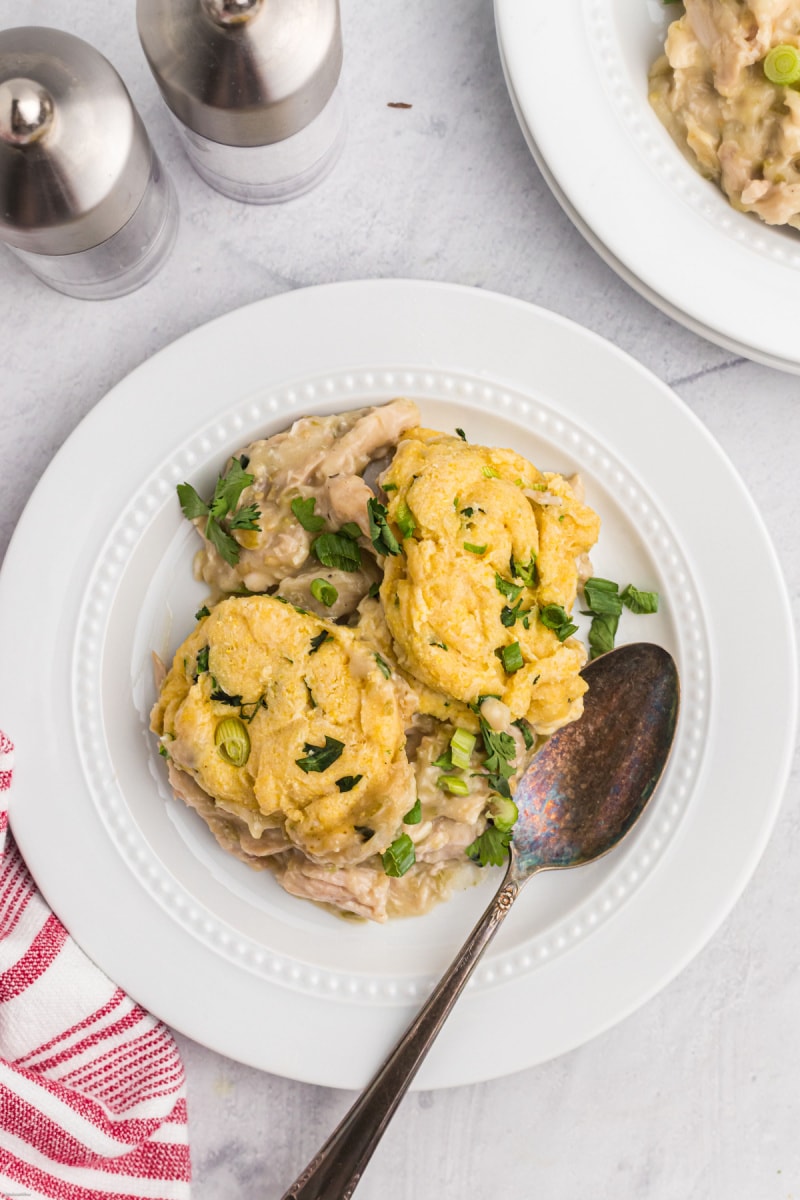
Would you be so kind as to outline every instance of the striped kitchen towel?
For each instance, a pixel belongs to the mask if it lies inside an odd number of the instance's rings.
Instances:
[[[184,1073],[178,1050],[168,1031],[102,974],[79,949],[38,892],[8,828],[7,807],[12,778],[13,746],[0,732],[0,1197],[60,1200],[188,1200],[190,1174]]]

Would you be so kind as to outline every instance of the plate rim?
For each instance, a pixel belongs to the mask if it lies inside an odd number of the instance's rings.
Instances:
[[[755,360],[792,373],[800,372],[800,354],[786,310],[796,295],[798,270],[755,254],[741,239],[718,230],[685,201],[684,194],[705,183],[680,153],[665,129],[648,149],[651,161],[668,161],[669,172],[677,181],[673,195],[632,142],[630,130],[624,127],[599,77],[586,14],[587,0],[536,11],[519,0],[494,0],[495,22],[505,78],[528,141],[534,142],[554,195],[583,235],[588,228],[595,237],[587,239],[621,278],[651,302],[692,331]],[[558,94],[557,57],[538,48],[559,43],[571,45],[573,55],[567,104],[575,107],[561,124],[550,115],[558,108],[545,103],[545,97]],[[626,163],[627,208],[648,213],[648,221],[620,220],[621,211],[608,163]],[[620,93],[637,123],[658,121],[647,105],[638,105],[625,78]],[[580,156],[566,152],[564,130],[573,127],[579,113],[583,129]],[[730,209],[731,222],[747,221],[754,238],[775,236],[768,226]],[[686,261],[702,261],[703,271],[686,270]],[[722,194],[709,182],[711,204]],[[608,70],[621,74],[616,60]],[[652,238],[652,229],[662,230],[661,238]]]
[[[383,318],[408,318],[415,308],[440,315],[451,344],[457,344],[459,335],[453,312],[490,324],[497,319],[507,340],[506,324],[550,326],[590,347],[645,385],[689,431],[726,477],[754,525],[759,547],[777,580],[775,596],[778,617],[793,645],[794,632],[786,589],[769,535],[752,499],[725,454],[700,422],[661,381],[621,350],[564,317],[496,293],[454,285],[411,280],[369,280],[323,285],[264,299],[225,315],[188,333],[153,356],[113,388],[71,436],[37,486],[15,532],[0,574],[0,612],[16,607],[11,590],[21,562],[22,544],[29,523],[35,520],[50,478],[69,466],[70,456],[116,415],[154,374],[166,383],[175,373],[174,365],[196,350],[203,361],[232,332],[234,339],[246,337],[246,328],[263,313],[290,323],[305,309],[319,316],[333,307],[366,304]],[[778,811],[790,766],[797,699],[796,671],[791,669],[787,678],[787,729],[792,731],[773,760],[773,795],[745,857],[738,863],[735,883],[710,905],[705,897],[703,920],[694,925],[692,938],[679,938],[673,928],[666,963],[652,964],[633,995],[616,981],[604,1005],[591,1015],[566,1005],[551,1039],[552,1054],[517,1046],[500,1062],[463,1063],[453,1058],[452,1047],[459,1035],[485,1017],[486,997],[465,995],[444,1039],[445,1049],[426,1064],[416,1086],[439,1087],[496,1077],[572,1048],[625,1016],[671,979],[705,942],[735,902],[760,857]],[[145,1005],[172,1025],[219,1052],[288,1077],[331,1086],[358,1086],[365,1081],[365,1061],[342,1071],[343,1063],[334,1056],[330,1064],[298,1066],[281,1046],[243,1053],[241,1040],[207,1035],[209,1014],[201,1021],[202,1029],[187,1029],[180,1006],[189,1002],[189,993],[178,988],[172,1002]],[[14,792],[11,799],[11,828],[20,827],[20,846],[36,877],[42,874],[41,847],[23,809],[15,813]],[[212,1026],[235,994],[230,981],[213,980],[214,972],[204,968],[200,973],[217,994],[209,1013]],[[596,951],[607,953],[630,922],[630,911],[623,911],[598,937]],[[401,1007],[388,1018],[378,1040],[389,1043],[410,1013]],[[568,977],[574,966],[572,953],[555,974]],[[516,988],[514,992],[535,999],[542,988]],[[305,1021],[314,1018],[303,1002],[296,1007]],[[165,940],[177,951],[180,943],[171,933]],[[147,923],[152,928],[156,912],[148,912]],[[527,381],[517,381],[522,390],[531,390]],[[24,755],[17,760],[24,775]],[[46,896],[48,881],[39,880]],[[8,635],[0,632],[0,647]]]

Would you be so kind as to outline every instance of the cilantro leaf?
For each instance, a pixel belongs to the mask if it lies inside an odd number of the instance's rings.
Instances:
[[[209,517],[205,531],[205,536],[217,550],[226,563],[234,566],[238,561],[240,553],[240,547],[238,543],[213,517]]]
[[[466,848],[466,853],[471,859],[482,867],[490,865],[501,866],[507,857],[512,835],[510,830],[502,832],[490,822],[484,832]]]
[[[324,566],[344,571],[353,572],[359,570],[361,563],[361,555],[358,543],[347,537],[332,533],[321,533],[311,543],[311,551]]]
[[[324,518],[314,513],[316,502],[316,497],[301,498],[296,496],[291,502],[290,506],[293,514],[304,529],[310,532],[318,532],[324,528],[325,522]]]
[[[177,492],[183,514],[190,520],[209,515],[209,507],[190,484],[184,483],[177,486]]]
[[[218,479],[210,508],[211,516],[219,520],[234,510],[245,488],[254,482],[254,476],[244,470],[243,462],[248,461],[242,457],[233,459],[226,473]]]
[[[230,529],[246,529],[260,531],[261,527],[257,524],[257,520],[260,516],[260,509],[254,504],[244,507],[238,510],[232,515],[227,523]]]

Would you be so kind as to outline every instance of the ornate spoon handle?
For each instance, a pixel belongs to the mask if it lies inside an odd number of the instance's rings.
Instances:
[[[436,988],[368,1086],[306,1168],[284,1194],[282,1200],[350,1200],[366,1166],[397,1107],[481,956],[519,893],[521,882],[515,878],[513,857],[505,880]]]

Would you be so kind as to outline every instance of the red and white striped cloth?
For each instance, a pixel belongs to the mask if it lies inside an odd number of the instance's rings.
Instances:
[[[12,779],[12,744],[0,732],[0,1197],[56,1200],[188,1200],[190,1173],[184,1071],[177,1048],[167,1029],[116,987],[79,949],[41,897],[8,830],[7,805]]]

